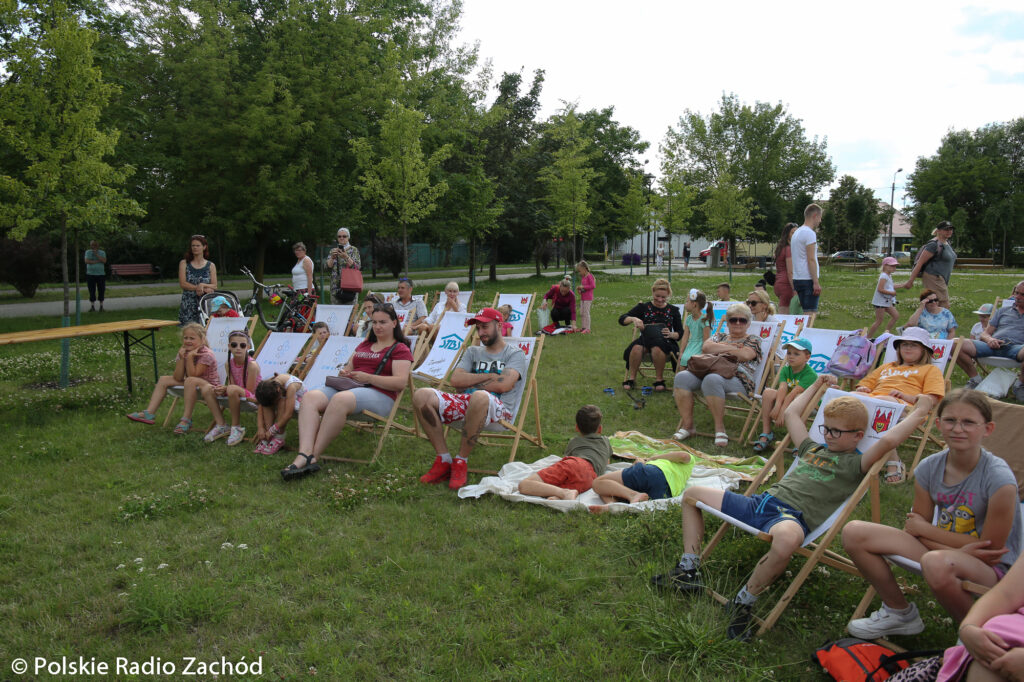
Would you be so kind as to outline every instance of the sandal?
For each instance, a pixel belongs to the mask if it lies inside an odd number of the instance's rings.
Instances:
[[[192,419],[188,418],[182,418],[174,429],[174,434],[180,435],[187,434],[192,424]]]
[[[892,461],[887,461],[883,468],[883,475],[886,483],[892,485],[897,485],[906,481],[906,468],[903,460],[896,460]],[[895,465],[895,471],[890,469]]]
[[[673,440],[680,441],[686,440],[688,438],[692,435],[692,432],[684,428],[681,428],[673,434]]]
[[[760,453],[767,449],[770,444],[774,441],[775,437],[773,432],[766,433],[761,433],[758,437],[758,441],[753,446],[754,452]]]
[[[281,470],[282,478],[287,481],[303,477],[309,474],[314,473],[320,470],[320,464],[313,459],[313,456],[302,453],[299,453],[299,457],[305,458],[306,463],[301,467],[296,467],[294,463],[288,465],[285,469]]]
[[[285,444],[285,440],[283,436],[275,436],[268,440],[261,454],[270,455],[276,454]]]
[[[728,446],[729,442],[728,434],[725,432],[716,432],[714,438],[714,444],[718,447],[724,448]]]
[[[658,380],[653,383],[653,388],[655,392],[664,392],[666,389],[666,384],[664,380]]]
[[[622,385],[623,389],[627,390],[631,390],[635,389],[636,383],[634,379],[628,379],[623,381]]]
[[[127,415],[127,418],[134,421],[151,425],[155,423],[155,414],[154,414],[144,410],[131,413]]]
[[[215,425],[204,437],[204,442],[211,443],[223,437],[228,436],[232,428],[225,424],[221,425]]]

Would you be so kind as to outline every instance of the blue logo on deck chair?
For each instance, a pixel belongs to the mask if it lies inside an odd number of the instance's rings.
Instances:
[[[522,319],[524,312],[520,311],[513,308],[509,317],[507,321],[510,322],[516,322]]]
[[[446,350],[457,350],[462,344],[465,339],[457,334],[453,333],[442,338],[439,348]]]

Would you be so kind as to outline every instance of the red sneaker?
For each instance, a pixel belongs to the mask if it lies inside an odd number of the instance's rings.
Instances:
[[[467,481],[468,465],[468,461],[464,459],[455,459],[451,465],[449,488],[457,490],[465,485]]]
[[[420,477],[420,481],[427,484],[436,484],[449,479],[452,464],[443,461],[440,456],[437,455],[431,468],[427,473]],[[463,480],[466,480],[464,475]]]

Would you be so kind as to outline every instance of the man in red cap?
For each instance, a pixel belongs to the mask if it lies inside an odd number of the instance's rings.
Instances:
[[[506,344],[501,334],[502,314],[493,308],[484,308],[466,323],[476,325],[480,345],[467,347],[449,379],[450,385],[461,392],[455,394],[445,393],[433,388],[419,388],[413,396],[413,405],[437,454],[432,467],[420,480],[425,483],[434,484],[448,480],[450,489],[457,489],[466,484],[469,455],[485,427],[503,420],[512,420],[523,390],[523,378],[527,367],[526,356],[518,346]],[[463,422],[459,452],[453,460],[444,436],[443,426],[454,422]]]

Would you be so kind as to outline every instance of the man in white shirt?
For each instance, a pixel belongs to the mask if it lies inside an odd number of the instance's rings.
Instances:
[[[822,208],[813,202],[804,209],[804,224],[794,232],[790,242],[793,267],[792,288],[798,296],[804,313],[816,312],[821,291],[817,255],[816,230],[822,220]]]

